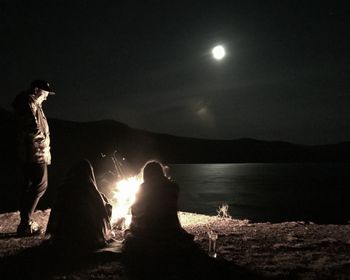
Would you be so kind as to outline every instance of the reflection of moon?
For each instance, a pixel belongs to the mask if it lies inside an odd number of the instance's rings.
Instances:
[[[226,54],[224,47],[220,45],[216,46],[212,49],[212,51],[213,57],[218,60],[219,60],[223,59]]]

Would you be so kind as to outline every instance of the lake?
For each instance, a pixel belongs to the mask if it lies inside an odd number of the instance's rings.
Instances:
[[[218,207],[224,203],[229,204],[229,213],[233,218],[248,219],[257,222],[263,222],[267,221],[274,222],[302,220],[323,223],[347,223],[350,219],[350,164],[344,163],[238,163],[233,164],[176,164],[170,165],[172,178],[180,185],[179,210],[205,214],[216,215]]]

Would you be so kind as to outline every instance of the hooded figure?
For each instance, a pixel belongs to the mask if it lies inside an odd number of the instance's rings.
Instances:
[[[68,172],[67,177],[64,183],[60,188],[58,192],[56,202],[52,208],[48,224],[46,233],[51,235],[51,239],[54,243],[58,243],[65,246],[72,246],[79,249],[96,249],[105,246],[111,229],[110,219],[112,207],[108,202],[107,198],[98,190],[92,166],[88,160],[82,160],[77,164]]]

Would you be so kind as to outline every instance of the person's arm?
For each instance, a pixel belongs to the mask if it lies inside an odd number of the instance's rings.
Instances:
[[[19,124],[24,135],[25,142],[26,142],[33,157],[36,162],[41,162],[45,160],[44,157],[45,153],[44,149],[48,146],[45,143],[47,140],[43,132],[40,127],[36,118],[36,111],[38,109],[31,98],[32,97],[28,97],[28,100],[18,108],[17,116],[18,118]]]
[[[31,103],[28,96],[28,100],[26,102],[20,101],[15,104],[14,108],[14,112],[17,119],[18,124],[23,132],[33,136],[39,133],[39,129],[35,118],[35,109],[33,105]]]
[[[113,206],[112,205],[106,196],[101,192],[100,193],[102,198],[104,202],[105,207],[107,212],[108,217],[111,218],[112,214],[112,210]]]

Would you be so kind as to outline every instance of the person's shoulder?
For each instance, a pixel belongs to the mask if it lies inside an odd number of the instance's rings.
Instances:
[[[15,98],[12,103],[12,107],[15,109],[21,109],[25,108],[30,104],[34,102],[34,101],[31,95],[26,91],[22,91],[22,92],[18,94]]]
[[[168,179],[166,180],[168,185],[173,188],[178,189],[179,189],[179,185],[173,180],[172,179]]]

